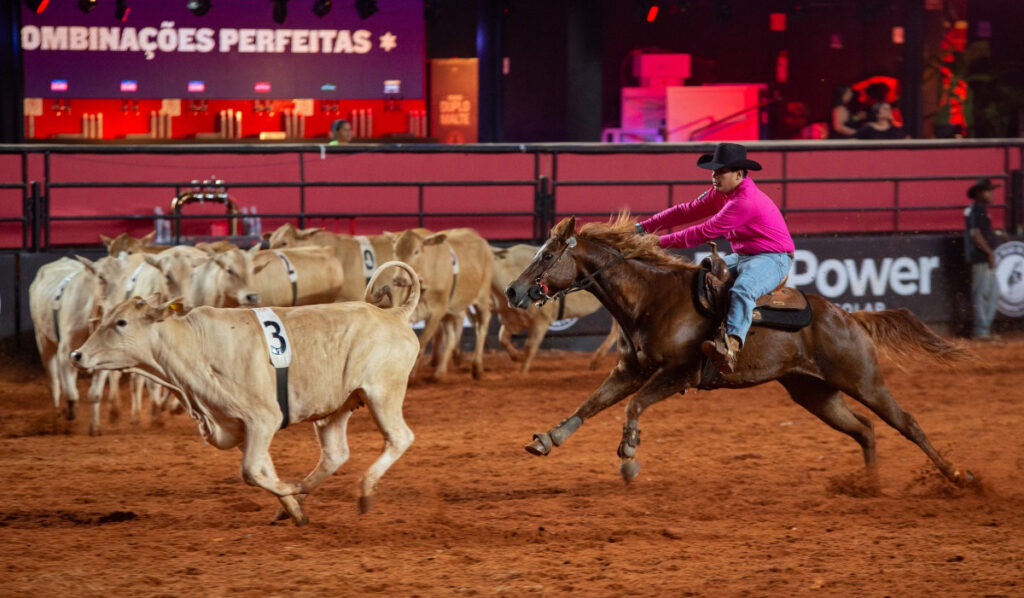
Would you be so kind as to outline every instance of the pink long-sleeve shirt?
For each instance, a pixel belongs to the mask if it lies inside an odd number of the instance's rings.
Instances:
[[[664,248],[672,247],[681,248],[693,247],[723,236],[729,241],[733,251],[741,254],[786,253],[795,251],[795,245],[780,211],[771,199],[757,188],[752,179],[746,178],[729,194],[710,189],[692,202],[676,205],[641,222],[645,230],[652,232],[659,229],[665,229],[708,217],[706,221],[660,237],[660,245]]]

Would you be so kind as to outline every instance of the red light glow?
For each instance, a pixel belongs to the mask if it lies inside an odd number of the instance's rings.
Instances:
[[[657,16],[659,9],[660,8],[656,5],[650,7],[646,19],[648,23],[654,22]]]

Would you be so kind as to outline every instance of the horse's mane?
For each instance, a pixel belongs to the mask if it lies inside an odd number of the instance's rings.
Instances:
[[[627,210],[623,210],[608,223],[595,222],[584,224],[578,232],[579,237],[605,243],[630,254],[630,259],[636,259],[649,264],[674,269],[694,269],[699,268],[686,257],[670,254],[660,247],[658,235],[638,235],[635,230],[636,221]]]

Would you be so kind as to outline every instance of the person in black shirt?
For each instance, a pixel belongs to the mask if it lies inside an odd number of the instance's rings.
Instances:
[[[989,178],[984,177],[979,179],[968,189],[967,196],[974,201],[965,211],[965,229],[964,236],[965,258],[972,268],[972,282],[973,318],[972,337],[984,340],[991,340],[995,338],[990,329],[995,315],[1000,294],[999,285],[995,270],[996,264],[994,249],[999,232],[994,232],[987,212],[987,208],[992,199],[994,189],[1000,187],[991,182]]]
[[[868,121],[858,129],[854,136],[858,139],[875,140],[887,139],[894,140],[911,138],[904,128],[893,125],[893,111],[891,105],[886,102],[878,102],[869,109]]]

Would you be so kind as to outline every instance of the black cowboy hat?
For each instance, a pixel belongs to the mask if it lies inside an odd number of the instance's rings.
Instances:
[[[981,177],[968,189],[967,196],[972,199],[976,199],[976,195],[979,191],[986,190],[992,190],[1000,187],[1000,185],[994,185],[988,177]]]
[[[761,170],[762,166],[757,162],[747,159],[746,154],[746,148],[741,145],[733,143],[721,143],[715,149],[714,154],[705,154],[700,157],[697,162],[697,166],[701,168],[712,170],[723,168],[757,170]]]

